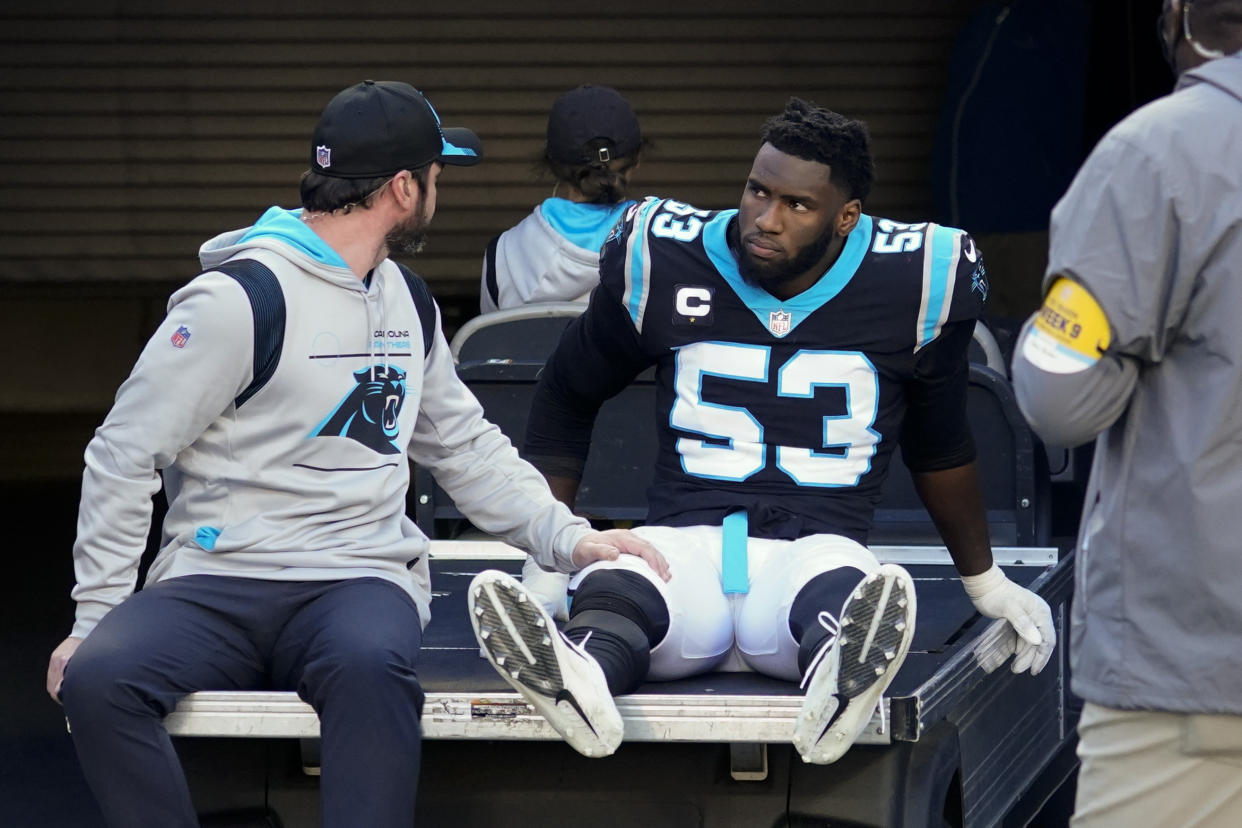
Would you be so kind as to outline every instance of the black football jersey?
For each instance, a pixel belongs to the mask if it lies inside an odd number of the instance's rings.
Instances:
[[[738,211],[702,211],[676,201],[650,199],[631,208],[604,243],[600,282],[584,315],[570,326],[545,370],[528,429],[526,455],[551,474],[582,467],[595,410],[650,364],[656,367],[659,451],[649,498],[649,523],[678,526],[719,523],[730,510],[747,509],[751,536],[791,538],[828,531],[864,542],[895,445],[902,444],[905,461],[915,472],[950,468],[970,462],[975,456],[966,419],[967,348],[988,287],[981,256],[967,233],[929,223],[905,224],[863,215],[834,264],[811,289],[784,301],[743,280],[728,239]]]

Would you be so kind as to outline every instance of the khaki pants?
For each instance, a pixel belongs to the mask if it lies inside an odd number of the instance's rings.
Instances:
[[[1191,828],[1237,828],[1242,825],[1242,715],[1190,715],[1144,711],[1123,711],[1086,703],[1079,727],[1078,755],[1081,760],[1075,814],[1071,824],[1075,828]]]

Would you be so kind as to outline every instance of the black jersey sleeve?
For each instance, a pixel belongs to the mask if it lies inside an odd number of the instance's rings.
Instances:
[[[975,325],[984,307],[988,288],[982,254],[969,234],[953,228],[937,228],[937,232],[947,234],[940,248],[951,263],[951,284],[944,324],[934,339],[917,352],[913,378],[905,385],[907,407],[901,440],[903,457],[911,471],[934,471],[964,465],[976,457],[966,411],[969,376],[968,352]]]
[[[602,284],[593,291],[587,310],[569,325],[541,375],[532,406],[523,453],[545,475],[581,479],[596,415],[603,402],[621,391],[653,360],[644,353],[637,333],[627,312],[608,286]]]
[[[914,377],[905,385],[907,407],[901,435],[902,454],[907,467],[913,472],[935,471],[965,465],[975,459],[975,451],[966,411],[969,374],[967,353],[976,320],[972,318],[947,324],[937,339],[921,350],[916,359]]]
[[[947,322],[953,322],[977,319],[982,314],[988,293],[987,272],[982,254],[971,236],[963,231],[956,231],[958,235],[957,264],[954,281],[952,300]]]
[[[619,305],[624,308],[637,327],[637,309],[645,292],[649,269],[644,267],[646,243],[645,234],[652,216],[662,203],[661,199],[650,197],[630,206],[607,236],[601,248],[599,269],[600,283]]]

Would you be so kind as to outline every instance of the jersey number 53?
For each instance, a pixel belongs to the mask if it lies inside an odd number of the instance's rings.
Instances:
[[[702,397],[703,377],[712,376],[767,384],[770,375],[771,349],[765,346],[710,341],[693,343],[677,351],[675,383],[676,397],[669,416],[673,428],[707,437],[715,442],[682,437],[675,443],[685,471],[693,476],[739,482],[761,471],[768,462],[763,426],[746,407],[707,402]],[[845,389],[846,414],[822,418],[822,449],[834,449],[841,453],[824,453],[808,448],[775,445],[775,461],[778,469],[802,486],[839,487],[854,486],[869,469],[880,435],[873,429],[878,405],[878,383],[874,367],[862,353],[854,351],[801,350],[777,368],[776,392],[778,397],[813,398],[817,387],[838,386]]]

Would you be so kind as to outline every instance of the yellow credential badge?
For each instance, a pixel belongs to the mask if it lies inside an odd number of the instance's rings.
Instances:
[[[1062,277],[1055,280],[1024,339],[1023,354],[1031,362],[1042,369],[1056,373],[1074,373],[1089,368],[1100,359],[1110,342],[1110,328],[1103,310],[1087,290],[1072,280]]]

